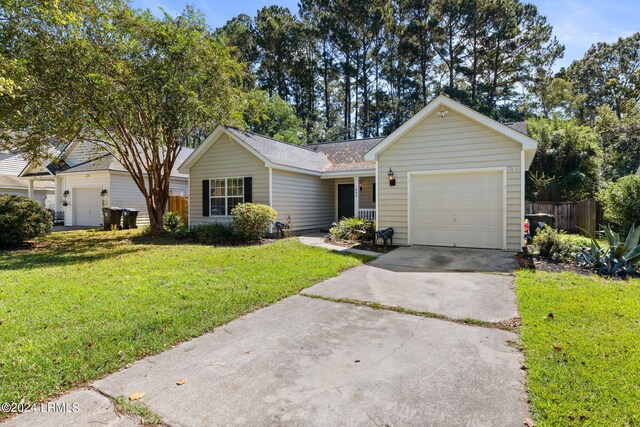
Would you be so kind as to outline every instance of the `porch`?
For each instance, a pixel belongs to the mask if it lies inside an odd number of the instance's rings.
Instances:
[[[335,221],[345,218],[356,217],[371,220],[376,220],[376,191],[375,176],[353,176],[355,177],[335,179]]]

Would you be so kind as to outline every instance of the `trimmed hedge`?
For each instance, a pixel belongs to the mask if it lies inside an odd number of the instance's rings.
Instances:
[[[210,245],[223,245],[233,243],[237,240],[233,229],[230,224],[218,223],[211,224],[203,224],[192,227],[187,235],[197,242]]]
[[[28,240],[45,235],[51,231],[53,224],[51,215],[36,201],[26,197],[10,195],[0,195],[0,247],[6,248],[18,245]]]
[[[277,213],[274,209],[267,205],[250,203],[243,203],[234,207],[231,213],[233,217],[232,225],[235,230],[242,241],[249,242],[259,240],[265,236],[269,230],[270,225],[276,220]]]

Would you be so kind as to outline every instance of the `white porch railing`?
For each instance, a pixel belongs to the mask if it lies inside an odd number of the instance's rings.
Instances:
[[[376,218],[376,209],[359,209],[358,216],[360,218],[368,220],[375,220]]]

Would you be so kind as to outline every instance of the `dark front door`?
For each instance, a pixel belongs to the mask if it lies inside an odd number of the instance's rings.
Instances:
[[[354,217],[354,184],[338,184],[338,219]]]

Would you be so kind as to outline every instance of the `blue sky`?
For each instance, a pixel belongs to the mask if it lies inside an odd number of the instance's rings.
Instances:
[[[592,44],[599,41],[611,42],[620,37],[626,37],[640,30],[640,0],[599,0],[528,0],[538,6],[540,13],[546,16],[554,28],[554,34],[566,48],[565,57],[557,63],[557,68],[569,65],[574,59],[580,59]],[[203,11],[212,27],[219,27],[234,16],[243,13],[254,16],[257,10],[264,6],[276,4],[287,7],[296,12],[298,0],[187,0],[133,0],[134,7],[148,8],[154,11],[160,6],[172,14],[178,12],[187,4],[191,4]]]

